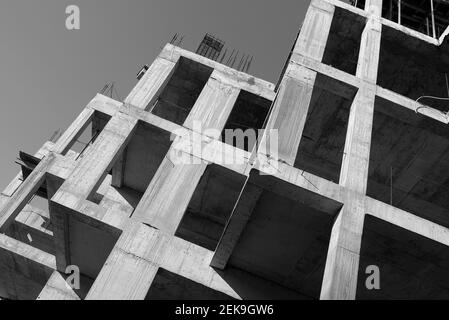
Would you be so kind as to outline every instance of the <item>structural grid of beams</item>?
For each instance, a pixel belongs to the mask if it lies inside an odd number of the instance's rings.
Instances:
[[[365,0],[364,9],[335,0],[313,0],[277,86],[168,43],[123,102],[98,94],[56,142],[48,142],[34,155],[21,154],[21,171],[0,196],[0,299],[141,299],[316,299],[449,298],[449,271],[443,266],[449,262],[449,204],[445,199],[449,161],[448,117],[439,105],[417,99],[427,89],[431,95],[442,80],[440,70],[429,69],[424,59],[440,59],[449,66],[449,55],[439,51],[445,39],[437,40],[382,17],[383,0]],[[405,64],[413,49],[422,59],[407,71],[395,65]],[[435,83],[404,81],[408,77],[416,77],[430,71]]]

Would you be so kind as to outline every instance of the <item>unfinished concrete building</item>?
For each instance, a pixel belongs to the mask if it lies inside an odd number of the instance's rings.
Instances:
[[[168,43],[123,103],[98,94],[56,142],[46,142],[35,155],[20,153],[21,171],[0,196],[0,298],[7,299],[449,299],[449,150],[449,102],[420,96],[448,97],[449,52],[444,30],[436,28],[448,11],[443,2],[435,0],[434,13],[428,16],[412,9],[434,1],[408,1],[368,0],[350,4],[335,0],[312,0],[302,27],[277,86]],[[261,143],[240,147],[194,129],[193,122],[200,121],[204,128],[224,129],[266,129],[262,141],[275,131],[278,135],[277,153]],[[377,266],[380,272],[380,289],[366,287],[367,266]],[[71,265],[79,268],[81,279],[79,288],[65,285]],[[167,155],[170,151],[199,160],[196,164],[174,164]],[[73,145],[88,130],[91,139],[81,150]],[[237,164],[220,161],[231,154],[239,154],[245,162]],[[186,138],[179,130],[199,138],[193,143],[178,143]],[[440,19],[429,25],[429,17]]]

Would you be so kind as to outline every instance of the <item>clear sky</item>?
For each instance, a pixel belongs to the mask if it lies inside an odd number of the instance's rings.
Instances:
[[[183,48],[194,51],[207,31],[226,41],[229,46],[255,56],[249,73],[275,83],[281,70],[309,4],[309,0],[68,0],[1,0],[0,5],[0,151],[0,190],[4,188],[20,169],[14,162],[20,149],[33,154],[59,128],[65,130],[92,98],[108,81],[115,81],[119,94],[124,98],[136,83],[135,75],[142,65],[153,61],[161,49],[176,32],[185,34]],[[80,30],[68,31],[65,26],[66,15],[65,10],[68,5],[78,5],[80,9]]]

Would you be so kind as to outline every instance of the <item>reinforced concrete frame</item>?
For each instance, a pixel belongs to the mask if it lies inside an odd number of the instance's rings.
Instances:
[[[357,287],[365,272],[360,268],[367,215],[449,247],[449,230],[444,226],[367,195],[372,138],[376,99],[384,99],[431,121],[446,125],[449,119],[445,114],[405,96],[378,85],[378,73],[383,29],[388,28],[436,47],[444,45],[445,36],[435,39],[406,28],[381,17],[382,0],[366,1],[365,11],[336,0],[312,0],[277,92],[274,85],[172,45],[168,43],[123,103],[99,94],[92,100],[56,143],[48,142],[34,155],[41,160],[25,180],[20,173],[0,195],[0,298],[12,299],[138,299],[195,297],[201,299],[229,298],[238,299],[355,299],[359,296]],[[315,102],[314,89],[319,86],[342,96],[341,87],[349,86],[355,90],[349,96],[351,100],[338,183],[295,167],[311,105]],[[272,102],[260,148],[246,151],[224,143],[216,136],[207,136],[195,130],[194,121],[200,121],[203,127],[223,130],[241,91]],[[363,22],[355,75],[323,62],[334,16],[337,12],[358,16]],[[151,112],[166,88],[172,85],[182,60],[203,76],[206,80],[189,111],[181,125]],[[220,169],[212,172],[218,196],[231,188],[236,195],[230,198],[230,209],[218,218],[213,196],[200,187],[211,165]],[[212,209],[206,205],[195,219],[207,215],[204,229],[179,236],[180,225],[185,224],[186,210],[194,205],[196,190]],[[99,134],[81,156],[69,148],[90,123]],[[47,190],[49,211],[47,215],[30,206],[29,201],[43,184]],[[66,267],[77,265],[82,273],[81,288],[75,291],[65,286]],[[196,240],[199,236],[206,237],[213,221],[220,231],[215,250],[204,248]],[[165,155],[173,150],[199,160],[198,164],[175,164]],[[276,129],[279,138],[277,155],[265,149],[263,141],[270,140],[271,129]],[[142,164],[147,158],[134,159],[134,151],[149,145],[150,168]],[[135,188],[135,173],[131,172],[136,166],[148,175],[147,183]],[[184,141],[180,131],[199,137],[193,144],[174,143],[167,137],[175,136],[174,141]],[[236,152],[244,161],[238,164],[223,164],[221,160]],[[286,205],[267,213],[269,202]],[[328,77],[331,81],[317,84],[321,75]],[[300,238],[284,238],[280,230],[296,236]],[[287,229],[286,225],[298,226],[298,231]],[[199,152],[207,145],[211,152]]]

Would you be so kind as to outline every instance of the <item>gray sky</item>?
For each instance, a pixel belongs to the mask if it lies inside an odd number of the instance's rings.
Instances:
[[[115,81],[119,93],[123,98],[136,83],[135,74],[143,64],[152,62],[162,48],[176,32],[184,34],[185,38],[182,48],[195,50],[205,33],[209,32],[226,41],[229,46],[253,55],[255,59],[249,73],[272,82],[276,81],[309,4],[308,0],[71,0],[1,0],[0,5],[0,111],[0,190],[4,188],[20,169],[14,162],[19,150],[34,153],[59,128],[65,130],[96,93],[109,81]],[[65,27],[65,8],[72,3],[80,8],[80,30],[68,31]]]

